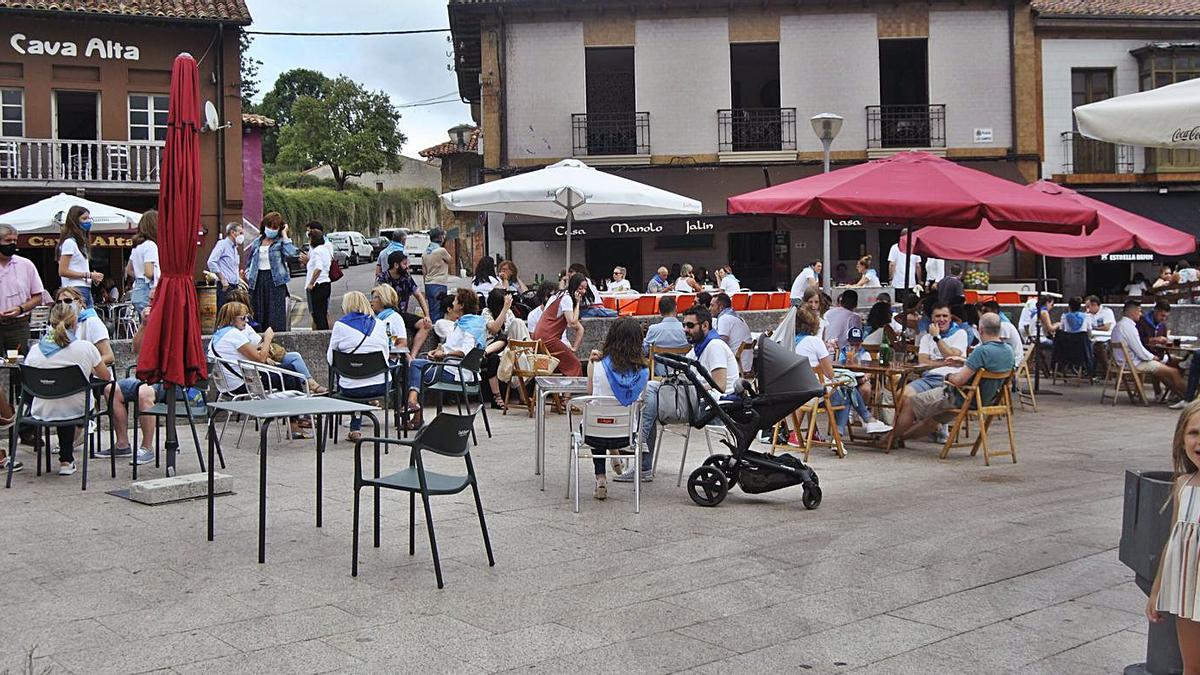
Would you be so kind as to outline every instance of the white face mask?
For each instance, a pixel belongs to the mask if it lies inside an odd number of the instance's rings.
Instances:
[[[239,234],[235,237],[235,241],[236,245],[240,246],[244,245],[245,239],[245,233]]]

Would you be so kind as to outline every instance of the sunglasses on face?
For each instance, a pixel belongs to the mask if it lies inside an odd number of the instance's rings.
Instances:
[[[244,315],[242,316],[236,317],[237,320],[244,322],[249,323],[250,319],[250,315]]]
[[[56,304],[72,304],[76,301],[70,298],[61,298],[56,300]]]
[[[683,322],[683,326],[688,329],[691,329],[701,325],[695,322]]]

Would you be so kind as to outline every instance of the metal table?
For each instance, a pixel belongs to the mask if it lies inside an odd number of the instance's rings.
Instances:
[[[588,377],[544,376],[539,376],[533,379],[536,383],[535,432],[535,475],[541,475],[541,490],[545,490],[545,473],[544,469],[545,447],[545,400],[548,395],[555,394],[587,394],[589,387]]]
[[[375,435],[379,435],[380,423],[374,412],[381,410],[374,406],[325,397],[311,397],[217,402],[209,404],[208,458],[207,535],[209,541],[214,541],[214,453],[220,442],[215,425],[216,411],[249,416],[260,420],[259,467],[259,520],[258,563],[265,563],[266,527],[268,429],[272,421],[289,417],[309,415],[315,417],[316,446],[316,527],[322,527],[323,454],[325,447],[325,435],[323,431],[323,417],[329,415],[344,415],[359,412],[373,421]],[[375,518],[379,519],[379,492],[375,491]],[[377,478],[379,469],[377,462],[375,470]]]

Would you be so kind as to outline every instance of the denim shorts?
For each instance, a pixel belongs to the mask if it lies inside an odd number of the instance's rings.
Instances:
[[[929,391],[933,389],[940,389],[944,384],[944,375],[938,374],[926,373],[919,379],[913,381],[908,385],[914,392],[919,393]]]
[[[130,294],[130,300],[136,312],[140,315],[143,309],[149,305],[150,288],[148,282],[144,279],[136,279],[133,284]]]
[[[136,378],[126,378],[118,381],[118,386],[126,402],[131,402],[136,398],[139,387],[142,383]],[[148,385],[154,387],[155,395],[155,402],[160,403],[165,401],[165,388],[160,384]]]

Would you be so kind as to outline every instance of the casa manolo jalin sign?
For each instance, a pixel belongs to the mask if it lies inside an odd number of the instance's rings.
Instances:
[[[15,52],[22,55],[36,55],[93,58],[103,60],[116,60],[139,61],[141,52],[137,46],[124,44],[120,42],[93,37],[86,41],[81,49],[78,42],[42,39],[37,37],[30,37],[23,33],[12,33],[9,38],[8,43]]]
[[[712,233],[717,226],[711,221],[693,218],[648,221],[642,222],[613,222],[599,221],[574,223],[571,232],[573,238],[586,237],[628,237],[666,235],[691,235]],[[551,241],[565,239],[567,232],[566,223],[552,224],[539,224],[509,224],[505,226],[507,238],[520,240],[543,241]]]

